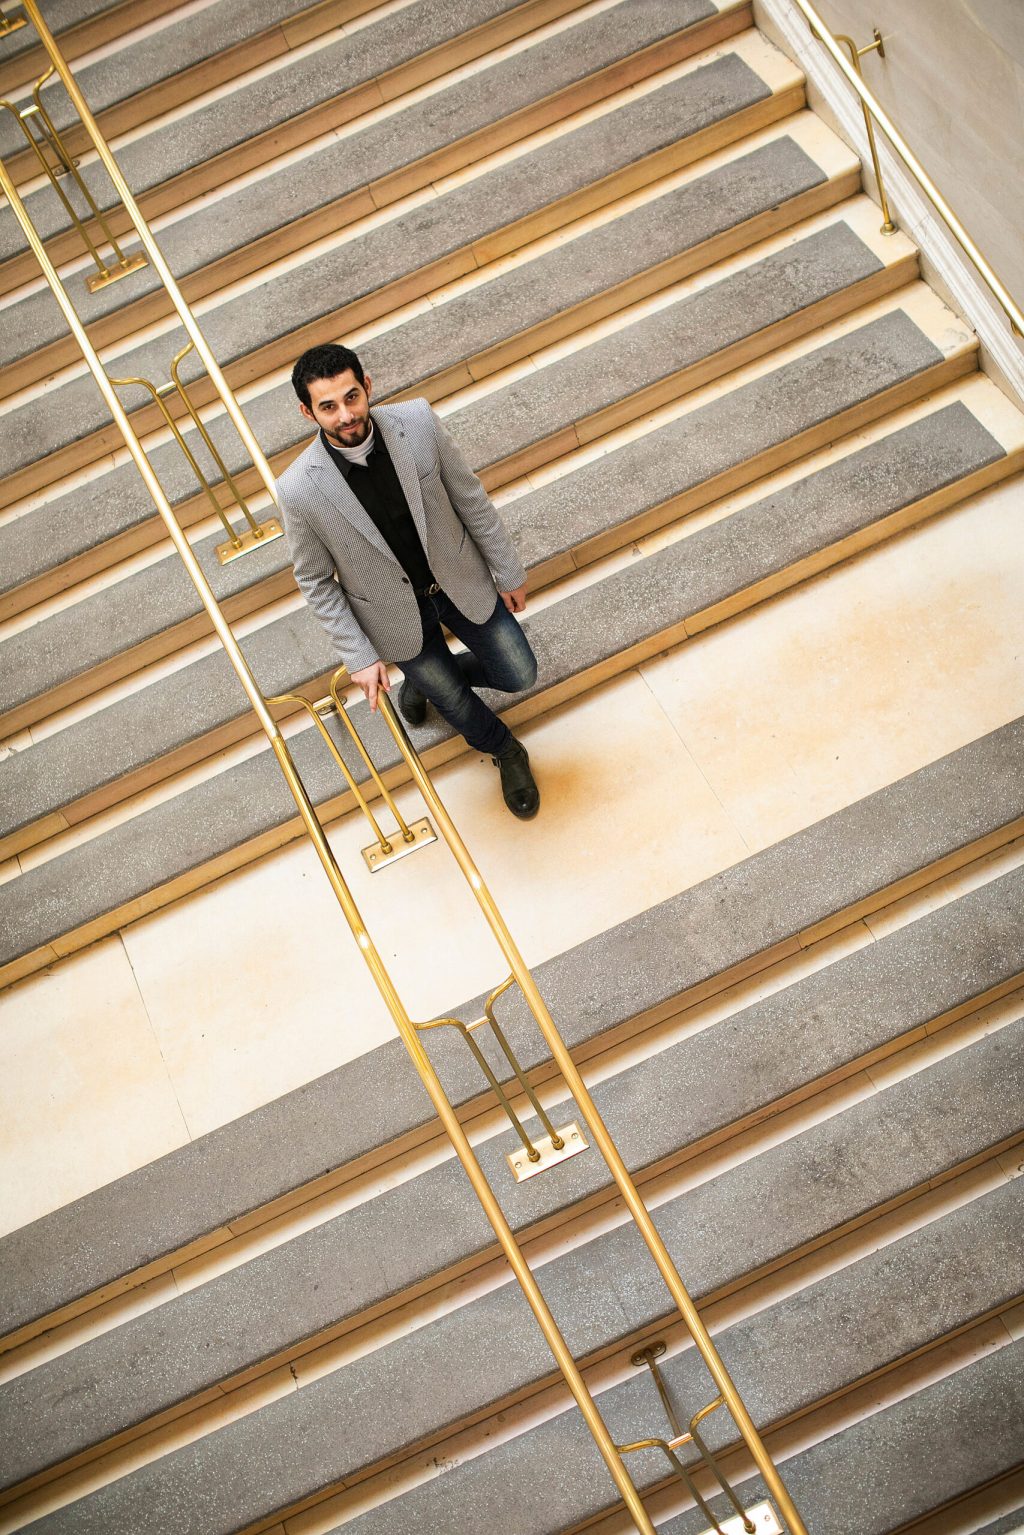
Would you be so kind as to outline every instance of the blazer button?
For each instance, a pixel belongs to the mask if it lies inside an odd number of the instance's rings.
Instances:
[[[403,584],[410,584],[409,578],[407,576],[403,576],[402,579]]]

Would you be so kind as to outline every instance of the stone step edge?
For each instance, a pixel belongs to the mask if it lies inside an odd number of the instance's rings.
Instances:
[[[296,45],[294,39],[311,40],[338,26],[342,9],[336,0],[312,0],[307,9],[269,24],[262,31],[195,61],[173,75],[141,87],[94,114],[101,131],[108,142],[131,131],[258,66],[285,55]],[[17,187],[37,179],[40,167],[34,154],[27,149],[9,158],[8,169]],[[63,142],[73,156],[90,152],[92,142],[83,126],[77,121],[62,133]],[[379,5],[380,0],[345,0],[344,20],[353,20]],[[139,23],[131,15],[132,30],[127,39],[130,44]]]
[[[950,1168],[936,1180],[920,1184],[791,1252],[733,1276],[700,1297],[701,1316],[714,1333],[724,1335],[730,1326],[743,1325],[750,1317],[718,1327],[716,1314],[739,1296],[802,1264],[811,1254],[884,1221],[896,1210],[927,1198],[934,1191],[982,1167],[1022,1142],[1017,1138]],[[444,1427],[366,1462],[339,1482],[326,1480],[315,1495],[274,1507],[265,1520],[286,1520],[364,1482],[422,1456],[426,1451],[443,1445],[468,1428],[504,1421],[509,1411],[529,1411],[529,1403],[560,1387],[561,1377],[554,1367],[544,1375],[515,1383],[504,1395],[452,1418]],[[211,1404],[208,1393],[195,1401],[185,1400],[174,1408],[7,1487],[0,1494],[0,1508],[16,1504],[38,1490],[68,1478],[98,1460],[174,1423],[180,1432],[193,1414],[202,1415]],[[1024,1290],[929,1338],[927,1342],[874,1370],[869,1377],[856,1376],[841,1387],[762,1427],[780,1430],[842,1400],[869,1382],[880,1382],[951,1343],[985,1327],[1020,1305]],[[669,1309],[660,1320],[642,1320],[625,1332],[577,1355],[577,1361],[585,1375],[662,1335],[682,1335],[682,1322]],[[881,1248],[863,1252],[838,1271],[847,1274],[874,1257],[926,1232],[935,1241],[944,1221],[959,1215],[980,1200],[1014,1187],[1008,1182],[977,1193],[966,1201],[885,1242]],[[782,1277],[783,1293],[758,1306],[753,1316],[761,1316],[787,1304],[792,1292]],[[834,1276],[830,1273],[811,1276],[796,1287],[799,1295]],[[229,1379],[221,1385],[228,1398],[236,1387]],[[297,1362],[308,1351],[305,1346],[292,1356]],[[13,1507],[8,1517],[22,1517],[22,1509]],[[202,1433],[188,1437],[186,1445],[206,1436]],[[327,1373],[338,1375],[345,1367],[343,1363]],[[245,1383],[259,1377],[252,1371],[246,1374]],[[267,1362],[267,1369],[280,1368],[280,1363]],[[264,1529],[263,1523],[243,1528]],[[134,1474],[131,1467],[119,1475]],[[68,1504],[77,1501],[72,1491]]]
[[[381,1144],[404,1152],[437,1135],[433,1120],[419,1095],[404,1105],[387,1095],[396,1123],[356,1132],[350,1115],[337,1122],[339,1103],[367,1073],[392,1072],[404,1049],[396,1039],[383,1046],[0,1239],[0,1267],[37,1278],[32,1296],[24,1282],[8,1291],[19,1300],[4,1342],[8,1348],[80,1314],[336,1185],[339,1166],[353,1176],[379,1164]],[[738,914],[730,933],[735,938],[745,916],[747,929],[734,957],[702,962],[692,977],[637,1006],[634,995],[619,1000],[617,1024],[597,1030],[614,1041],[624,1022],[645,1029],[711,997],[1024,834],[1024,807],[1010,791],[1020,775],[1001,783],[1003,755],[1015,762],[1024,755],[1024,718],[991,733],[697,885],[535,970],[542,993],[565,966],[650,922],[653,913],[671,923],[674,911],[692,907],[695,915],[717,901],[725,911],[734,885]],[[820,850],[838,835],[857,838],[862,820],[880,813],[894,824],[885,848],[891,866],[859,878],[847,860],[841,866],[846,888],[833,893],[819,876]],[[806,908],[775,932],[764,930],[751,888],[794,861],[803,862],[804,883],[797,888],[792,871],[786,876]],[[950,778],[954,785],[953,823],[936,832],[942,817],[932,812],[928,819],[933,845],[925,850],[915,835],[909,848],[899,848],[909,806]],[[204,1197],[202,1224],[171,1230],[180,1219],[178,1189],[199,1187],[220,1189],[219,1210]],[[987,767],[991,791],[967,826],[962,816],[968,788]],[[163,1235],[151,1232],[146,1251],[144,1214],[161,1204],[173,1215]],[[222,1178],[219,1167],[250,1167],[258,1182],[243,1193],[236,1177]],[[119,1228],[117,1251],[99,1259],[98,1232]],[[280,1173],[267,1158],[267,1144],[285,1153],[288,1168]],[[378,1090],[355,1087],[357,1102],[380,1096]],[[477,1016],[482,999],[475,999],[466,1016]],[[991,806],[998,790],[1002,801],[993,818]],[[318,1126],[312,1143],[304,1132],[309,1125]],[[583,1061],[588,1049],[573,1050]]]
[[[1019,1535],[1024,1525],[1024,1459],[1020,1465],[977,1485],[968,1491],[948,1499],[933,1511],[913,1518],[899,1527],[891,1535],[954,1535],[967,1535],[968,1530],[973,1535]],[[982,1519],[992,1522],[980,1523]]]
[[[757,1238],[759,1264],[753,1266],[747,1260],[747,1246],[739,1239],[730,1244],[732,1256],[727,1273],[715,1270],[716,1286],[698,1281],[703,1306],[708,1304],[709,1290],[720,1300],[744,1289],[776,1268],[825,1249],[838,1239],[907,1204],[916,1195],[933,1193],[972,1168],[991,1164],[1009,1145],[1020,1145],[1021,1130],[1015,1126],[1016,1100],[1008,1086],[997,1112],[1002,1138],[994,1141],[987,1138],[992,1132],[976,1125],[980,1097],[974,1088],[971,1114],[961,1107],[953,1117],[960,1127],[949,1133],[941,1129],[907,1187],[899,1173],[885,1177],[881,1184],[875,1184],[870,1199],[859,1195],[838,1213],[829,1200],[818,1206],[813,1217],[791,1241],[789,1235],[777,1235],[771,1216],[766,1216]],[[811,1176],[823,1143],[834,1157],[843,1145],[855,1145],[867,1126],[880,1118],[893,1129],[895,1121],[915,1118],[906,1110],[922,1096],[935,1107],[936,1094],[955,1093],[979,1071],[990,1092],[993,1087],[994,1062],[1003,1061],[1003,1069],[1020,1070],[1024,1020],[1019,1018],[1001,1030],[978,1039],[911,1076],[887,1084],[878,1098],[855,1099],[838,1115],[807,1127],[796,1136],[765,1152],[777,1176],[796,1165],[803,1170],[798,1177]],[[80,1386],[96,1369],[108,1378],[113,1364],[103,1346],[71,1363],[69,1378],[62,1376],[61,1369],[49,1370],[45,1383],[38,1380],[20,1399],[22,1411],[28,1411],[35,1388],[39,1410],[43,1400],[77,1380]],[[699,1203],[708,1197],[708,1185],[702,1183],[679,1192],[674,1199],[660,1206],[669,1244],[677,1252],[685,1238],[687,1212],[695,1198]],[[175,1307],[176,1315],[152,1316],[132,1333],[132,1341],[120,1350],[142,1348],[145,1337],[158,1338],[161,1351],[167,1348],[177,1326],[196,1326],[186,1320],[197,1308],[186,1299],[184,1306]],[[635,1321],[634,1327],[658,1327],[672,1308],[658,1285],[656,1299],[649,1298],[643,1309],[648,1313],[645,1322]],[[625,1244],[626,1250],[642,1252],[641,1244],[627,1225],[595,1238],[604,1250]],[[756,1170],[759,1161],[756,1157],[724,1174],[732,1190],[758,1181]],[[607,1338],[579,1351],[589,1362],[606,1350]],[[328,1244],[344,1244],[344,1233],[336,1230],[327,1236]],[[269,1406],[271,1417],[288,1412],[287,1405]],[[97,1401],[98,1413],[115,1406],[109,1389],[104,1388],[108,1406],[104,1410]],[[217,1307],[207,1315],[207,1326],[216,1328]],[[222,1289],[218,1305],[227,1307],[232,1303]],[[362,1322],[377,1313],[367,1308],[359,1314]],[[165,1398],[185,1384],[183,1380],[164,1392]],[[344,1393],[349,1376],[341,1375],[341,1388]],[[742,1071],[740,1056],[734,1052],[734,1064]],[[555,1265],[564,1273],[565,1263],[556,1257]],[[336,1383],[340,1380],[336,1370],[329,1372]],[[144,1404],[140,1398],[132,1411],[138,1411]],[[913,1131],[902,1132],[913,1142]],[[299,1260],[300,1271],[305,1273],[304,1260]],[[331,1388],[312,1386],[314,1392]],[[772,1230],[770,1242],[765,1234]]]
[[[531,1400],[558,1388],[560,1378],[553,1375],[507,1401],[497,1402],[440,1432],[428,1436],[345,1477],[341,1483],[327,1483],[320,1494],[278,1507],[257,1524],[243,1527],[244,1534],[269,1530],[274,1535],[279,1524],[320,1506],[343,1492],[347,1493],[382,1474],[396,1474],[403,1465],[421,1460],[432,1449],[443,1459],[443,1448],[456,1433],[493,1421],[499,1430],[510,1410],[527,1406]],[[972,1334],[986,1335],[992,1324],[1020,1304],[1022,1296],[993,1308],[967,1323],[931,1339],[928,1343],[874,1371],[870,1380],[884,1390],[887,1379],[900,1375],[919,1362],[926,1370],[929,1359],[958,1340],[968,1347]],[[827,1421],[842,1411],[845,1403],[864,1388],[864,1379],[858,1376],[814,1401],[806,1403],[795,1413],[758,1425],[767,1444],[799,1423],[805,1430],[809,1421],[821,1417]],[[581,1360],[584,1370],[599,1369],[608,1357],[647,1346],[653,1332],[659,1336],[674,1327],[671,1317],[656,1328],[647,1325],[617,1340],[615,1344]],[[662,1484],[644,1490],[657,1498],[659,1491],[675,1492],[679,1484],[668,1478]],[[701,1310],[715,1307],[724,1297],[715,1292],[701,1300]],[[572,1526],[569,1535],[593,1527],[595,1521],[589,1519],[584,1526]],[[748,1283],[756,1284],[759,1274],[753,1271]]]
[[[799,1442],[801,1430],[806,1434],[812,1413],[819,1423],[824,1417],[824,1423],[834,1422],[837,1415],[835,1409],[830,1408],[830,1401],[837,1399],[835,1392],[832,1397],[826,1397],[786,1415],[769,1420],[770,1428],[769,1441],[772,1445],[773,1452],[781,1458],[785,1455],[785,1450],[780,1447],[791,1436]],[[431,1485],[429,1481],[413,1488],[406,1493],[399,1492],[398,1497],[410,1496],[417,1513],[422,1517],[426,1513],[428,1522],[417,1525],[404,1523],[404,1519],[400,1521],[401,1528],[429,1527],[429,1503],[433,1494],[428,1490]],[[474,1457],[471,1462],[464,1462],[456,1471],[456,1476],[448,1490],[452,1490],[460,1481],[465,1483],[477,1475],[487,1478],[486,1460],[491,1451],[485,1449],[479,1458]],[[567,1528],[573,1531],[599,1529],[603,1531],[609,1528],[621,1531],[622,1527],[621,1523],[607,1525],[606,1520],[608,1509],[603,1513],[592,1514],[584,1520],[567,1527],[559,1523],[557,1527],[564,1530]],[[730,1475],[737,1481],[750,1474],[749,1462],[744,1463],[741,1449],[740,1453],[728,1453],[725,1458],[729,1465]],[[664,1488],[678,1497],[678,1482],[667,1477],[662,1481],[652,1482],[649,1489],[645,1487],[645,1492],[652,1489],[657,1497],[657,1489]],[[350,1528],[358,1535],[363,1535],[363,1530],[370,1532],[376,1528],[372,1514],[361,1522],[358,1514]],[[991,1318],[988,1323],[980,1319],[959,1333],[960,1337],[970,1337],[971,1333],[986,1326],[991,1326]],[[852,1390],[862,1387],[873,1376],[869,1375],[850,1382],[843,1389],[843,1394],[848,1396]],[[917,1355],[910,1353],[892,1364],[891,1370],[910,1365]],[[1000,1341],[999,1348],[1021,1347],[1006,1334]],[[330,1529],[340,1535],[340,1527],[328,1523],[321,1518],[316,1528]],[[845,1524],[841,1526],[831,1525],[827,1527],[831,1530],[849,1532],[851,1527]],[[686,1529],[695,1531],[704,1527],[699,1520],[692,1525],[688,1525]],[[509,1476],[509,1468],[507,1460],[502,1466],[502,1475]],[[622,1383],[609,1388],[612,1393],[621,1393]],[[888,1367],[884,1372],[877,1372],[877,1378],[882,1379],[891,1372]],[[822,1276],[821,1283],[826,1284],[837,1275]],[[854,1265],[847,1269],[839,1270],[840,1274],[852,1274]],[[420,1501],[425,1493],[427,1501],[428,1508],[422,1508]],[[503,1453],[500,1445],[493,1448],[496,1457]],[[648,1337],[658,1336],[656,1331],[648,1330]],[[668,1374],[671,1382],[672,1361],[668,1365]],[[604,1483],[608,1488],[609,1501],[612,1496],[612,1490],[609,1484]],[[539,1526],[532,1521],[529,1529],[536,1530]],[[394,1525],[385,1521],[385,1528],[394,1529]],[[525,1434],[530,1435],[535,1430],[527,1429]],[[475,1471],[468,1470],[470,1464],[474,1465]],[[385,1487],[384,1499],[386,1502],[388,1494]],[[559,1414],[554,1420],[548,1419],[547,1422],[558,1421]],[[265,1524],[253,1528],[266,1528]],[[493,1464],[490,1470],[493,1476],[494,1469]],[[346,1493],[350,1484],[346,1482]],[[815,1527],[824,1530],[825,1526]],[[760,1422],[765,1423],[763,1416]],[[927,1352],[931,1352],[931,1344]],[[606,1395],[602,1391],[602,1399]],[[678,1354],[675,1359],[678,1364]],[[352,1478],[353,1482],[359,1478]],[[610,1400],[614,1401],[614,1395]]]
[[[417,273],[381,287],[369,297],[307,323],[223,367],[232,389],[248,388],[290,362],[304,348],[335,337],[344,329],[370,322],[400,302],[404,303],[480,264],[475,242],[418,269]],[[793,111],[803,104],[803,85],[779,92],[642,159],[643,177],[653,179],[724,143]],[[0,478],[0,509],[59,484],[67,475],[123,449],[123,439],[112,421],[105,426]],[[499,237],[509,251],[537,236],[538,219],[546,232],[579,213],[575,205],[581,195],[579,190],[544,207],[543,216],[533,213],[506,226]],[[622,192],[636,190],[638,167],[634,165],[599,180],[583,190],[599,207]],[[136,432],[143,437],[160,428],[163,420],[154,406],[146,404],[129,413]],[[216,393],[205,374],[189,390],[197,409],[216,402]],[[660,68],[659,52],[666,45],[659,41],[624,61],[635,71],[646,61]],[[626,67],[618,62],[586,78],[582,85],[597,89]],[[38,353],[11,366],[35,378]],[[440,173],[430,155],[416,164],[434,176]],[[564,91],[546,99],[539,106],[552,106],[562,100]],[[254,472],[250,470],[238,479],[244,493]],[[679,34],[680,46],[692,41],[689,29]],[[183,420],[183,409],[171,403],[174,415]],[[516,113],[502,122],[513,125],[521,114]],[[464,147],[473,144],[473,136],[458,142]]]
[[[265,158],[300,148],[324,132],[350,122],[394,96],[428,82],[579,7],[583,0],[524,0],[511,11],[467,33],[455,35],[448,43],[362,82],[227,151],[220,152],[137,196],[142,215],[152,221],[260,165]],[[22,251],[0,264],[0,295],[5,295],[38,277],[38,267],[30,251]],[[45,241],[51,260],[59,267],[81,256],[81,241],[74,230],[64,230]],[[104,217],[115,236],[131,236],[134,229],[124,209],[116,203]],[[359,202],[364,212],[372,212],[376,205],[365,187]]]
[[[568,313],[577,328],[600,320],[716,263],[740,255],[751,246],[786,231],[794,223],[836,207],[859,189],[859,171],[830,178],[767,214],[755,216],[635,278],[607,290]],[[162,521],[155,515],[0,594],[0,622],[14,616],[166,539]],[[407,276],[338,312],[340,326],[353,329],[390,312],[392,289],[401,289],[401,304],[426,295],[465,273],[461,269],[445,272],[435,261],[417,270],[414,290],[406,290]],[[466,358],[466,368],[446,368],[387,399],[400,399],[420,394],[437,402],[451,389],[485,377],[515,359],[506,356],[509,340]],[[516,339],[531,350],[561,339],[568,329],[565,315],[523,331]],[[174,506],[182,527],[189,528],[209,517],[209,503],[199,491]],[[278,477],[304,445],[298,442],[271,455],[269,464]],[[248,466],[235,475],[243,494],[260,495],[264,485]],[[607,201],[616,201],[619,194],[614,188]],[[380,316],[376,310],[380,294]]]
[[[1016,473],[1024,464],[1023,444],[997,460],[800,559],[622,648],[614,655],[551,684],[502,714],[516,726],[552,711],[686,639],[694,637],[921,524],[978,491]],[[114,799],[109,783],[81,802],[86,810],[69,822],[63,807],[0,840],[0,855],[10,857],[88,820],[90,797],[104,800],[98,814],[187,768],[210,758],[256,733],[258,724],[250,713],[241,713],[232,721],[113,783],[120,791]],[[237,856],[236,869],[303,835],[297,816],[178,876],[146,893],[147,910],[155,910],[221,876],[223,858]],[[59,954],[68,954],[104,935],[95,924],[111,922],[105,933],[142,914],[134,898],[128,907],[113,908],[108,918],[92,919],[79,930],[69,929],[61,936]],[[429,770],[468,753],[463,743],[450,737],[420,752]],[[54,961],[46,947],[30,969],[22,968],[32,955],[21,956],[0,967],[0,987]],[[318,804],[325,824],[358,810],[353,796],[346,790]],[[312,697],[325,695],[332,672],[297,681],[295,689]],[[390,788],[405,786],[411,777],[403,761],[386,767],[383,776]],[[644,560],[632,567],[638,581],[644,575]],[[200,878],[203,867],[215,872]],[[71,941],[80,930],[80,942]]]
[[[90,548],[99,550],[87,568],[79,563],[70,579],[79,579],[94,568],[103,568],[130,546],[144,547],[162,537],[161,523],[136,495],[127,522],[108,518],[99,536],[57,538],[58,552],[34,572],[41,576],[45,570],[68,563],[75,549],[84,556]],[[583,185],[584,202],[577,202],[579,174],[570,175],[571,189],[557,204],[561,221],[569,222],[614,203],[630,192],[628,181],[622,181],[622,166],[600,180]],[[424,289],[431,289],[445,278],[460,278],[481,262],[486,266],[504,251],[489,237],[481,237],[467,250],[459,246],[460,255],[451,272],[443,273],[445,251],[423,252],[425,259],[414,262],[416,271],[432,274],[423,278]],[[655,135],[653,127],[641,133],[636,155],[626,154],[626,171],[636,167],[635,190],[640,191],[666,173],[666,165],[657,157],[666,153],[688,162],[687,155],[679,151],[680,140],[672,141],[649,154],[641,152],[645,145],[665,138],[665,125]],[[734,57],[739,67],[738,78],[746,84],[739,101],[752,97],[771,106],[773,102],[762,80],[763,91],[754,89],[750,82],[758,78],[743,62],[740,48],[719,51],[712,63],[700,66],[693,74],[703,85],[723,72],[731,78],[738,73],[729,63]],[[529,244],[545,232],[530,226],[531,209],[540,208],[549,223],[553,198],[543,188],[535,199],[524,198],[528,205],[518,221],[501,226],[502,210],[494,214],[503,241],[510,227],[516,233],[507,243]],[[505,163],[464,187],[452,189],[452,197],[474,206],[480,202],[482,191],[489,196],[506,181]],[[74,517],[78,498],[61,486],[56,500],[48,500],[32,514],[35,521],[59,527],[63,518]],[[189,500],[186,494],[187,478],[183,472],[172,476],[172,500],[179,503],[179,514],[186,526],[208,514],[202,497]],[[257,489],[250,470],[247,475],[243,460],[221,415],[214,418],[214,434],[224,438],[224,446],[244,488]],[[659,121],[660,86],[649,104],[648,95],[624,100],[619,107],[637,127],[645,115]],[[534,162],[533,152],[512,159],[510,177],[513,184],[522,180],[523,166],[529,169]],[[110,491],[126,494],[126,463],[110,470]],[[106,471],[93,479],[86,488],[85,499],[91,503],[109,485]],[[272,463],[283,463],[282,450],[294,445],[290,438],[265,444]],[[383,236],[392,241],[402,235],[403,219],[386,221]],[[673,78],[665,88],[670,100],[676,100],[687,80],[685,75]],[[595,123],[588,121],[572,131],[571,138],[578,132],[588,144],[595,136]],[[249,403],[249,415],[262,419],[264,396],[254,396]],[[552,152],[547,144],[536,150],[542,170]],[[733,125],[720,148],[731,148],[731,136],[740,131]],[[169,454],[159,448],[153,455],[163,465]],[[730,110],[734,114],[743,108],[733,99]],[[596,127],[604,131],[603,122],[599,116]],[[776,125],[771,122],[764,125],[766,131]],[[113,554],[106,548],[113,539]]]

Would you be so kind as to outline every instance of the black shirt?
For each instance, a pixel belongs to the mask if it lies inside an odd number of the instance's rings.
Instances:
[[[323,443],[334,462],[346,479],[349,488],[358,499],[408,576],[413,587],[420,592],[435,583],[425,551],[395,469],[379,429],[374,426],[374,445],[364,466],[350,461],[330,443],[325,434],[321,434]]]

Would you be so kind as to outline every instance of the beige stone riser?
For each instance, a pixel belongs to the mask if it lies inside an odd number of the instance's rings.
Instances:
[[[140,210],[148,221],[160,217],[346,124],[579,7],[579,0],[529,0],[516,10],[374,80],[359,85],[172,178],[137,197]],[[750,25],[750,5],[741,5],[684,31],[677,39],[662,42],[519,111],[400,172],[373,182],[331,207],[328,228],[336,228],[340,219],[359,217],[349,206],[358,203],[361,212],[383,207],[432,180],[467,165],[669,65],[728,38]],[[0,294],[12,291],[37,277],[38,267],[29,252],[0,265]],[[58,267],[81,256],[81,239],[72,229],[46,241],[47,252]],[[106,219],[115,236],[130,235],[133,227],[124,207],[113,207]],[[301,245],[313,238],[304,220],[288,227],[302,234]],[[185,289],[190,303],[198,295]]]
[[[121,0],[98,14],[59,33],[57,40],[65,59],[71,64],[97,49],[123,38],[138,28],[153,22],[181,7],[183,0]],[[0,94],[10,96],[28,81],[34,80],[47,67],[49,60],[41,45],[36,45],[13,58],[0,63]]]
[[[543,713],[687,640],[926,521],[985,488],[1024,468],[1024,446],[1005,457],[835,544],[687,618],[676,625],[549,690],[538,702]],[[249,712],[213,733],[192,740],[178,750],[66,806],[61,810],[0,840],[0,858],[6,859],[32,848],[149,789],[189,767],[215,757],[233,745],[258,733],[259,724]],[[327,672],[304,684],[298,691],[311,699],[325,696],[332,673]],[[550,577],[543,566],[535,581],[540,589]],[[281,709],[278,718],[287,718],[296,711]],[[625,535],[623,545],[633,541]]]
[[[428,263],[397,283],[383,286],[365,299],[324,316],[225,366],[223,371],[231,388],[237,391],[288,365],[307,347],[338,338],[344,331],[365,325],[447,283],[615,200],[803,107],[802,86],[789,93],[779,93],[729,119],[639,163],[533,215],[436,262]],[[114,423],[4,478],[0,485],[0,509],[57,484],[65,474],[72,474],[122,448],[124,439]],[[12,393],[33,383],[39,376],[39,353],[6,369]],[[163,417],[152,404],[130,413],[132,425],[141,437],[161,428]],[[204,375],[189,389],[193,403],[200,409],[218,398],[211,381]],[[290,462],[297,449],[292,449],[270,460],[277,473]],[[173,417],[182,419],[185,408],[171,397],[167,403]],[[238,478],[243,490],[257,487],[253,471]],[[75,359],[75,351],[58,342],[65,363]],[[434,166],[428,180],[441,173],[441,167]],[[520,136],[545,124],[535,123]],[[552,119],[571,109],[565,105]],[[171,312],[166,299],[162,313]],[[649,60],[660,69],[660,59]]]
[[[226,86],[249,71],[285,55],[302,43],[324,34],[375,8],[381,0],[328,0],[293,18],[277,22],[271,27],[138,92],[96,114],[100,130],[108,141],[144,126],[165,113],[217,88]],[[17,186],[38,180],[39,166],[35,155],[28,150],[10,158],[9,168]],[[88,153],[92,143],[85,129],[78,122],[61,135],[68,150],[77,156]],[[133,30],[143,23],[145,10],[159,15],[158,6],[131,7],[124,19],[130,22]],[[32,82],[46,65],[41,63],[34,74],[19,66],[17,80],[19,86]],[[7,75],[13,75],[14,66],[8,66]]]
[[[492,1250],[427,1282],[233,1378],[0,1494],[0,1535],[7,1535],[50,1509],[65,1504],[342,1367],[347,1359],[386,1344],[390,1335],[408,1330],[417,1307],[429,1307],[431,1296],[450,1292],[445,1310],[467,1302],[466,1282],[475,1272],[486,1289],[504,1281],[502,1258]],[[701,1314],[713,1331],[735,1323],[1006,1182],[1006,1159],[1019,1153],[1024,1137],[1015,1136],[716,1289],[701,1300]],[[361,1469],[340,1488],[327,1485],[313,1498],[282,1511],[287,1521],[309,1508],[334,1519],[350,1501],[351,1491],[446,1445],[484,1424],[501,1423],[501,1438],[515,1434],[517,1416],[527,1425],[570,1404],[555,1372],[446,1427],[443,1431]],[[993,1323],[1008,1343],[1022,1297],[1017,1297],[784,1421],[788,1425],[838,1405],[851,1422],[850,1398],[977,1332],[991,1340]],[[685,1182],[700,1182],[713,1174],[730,1137],[741,1145],[743,1160],[757,1155],[756,1118],[688,1149],[683,1161],[662,1164],[637,1180],[649,1203],[673,1171],[673,1192],[686,1165]],[[580,1359],[590,1389],[599,1394],[627,1375],[629,1354],[658,1337],[673,1351],[686,1343],[682,1323],[668,1321],[623,1337]],[[803,1114],[787,1101],[779,1109],[766,1144],[773,1143],[821,1117],[814,1100],[827,1093],[826,1117],[875,1089],[867,1074],[871,1059],[852,1064],[838,1091],[817,1083],[798,1098]],[[557,1239],[559,1251],[594,1237],[594,1222],[616,1202],[610,1197],[589,1200],[562,1218],[543,1223],[520,1238],[532,1267],[544,1262],[545,1244]],[[280,1510],[269,1519],[243,1528],[246,1535],[274,1528],[283,1515]],[[905,1048],[921,1031],[916,1031],[886,1054]],[[950,1024],[939,1019],[931,1027],[936,1033]]]

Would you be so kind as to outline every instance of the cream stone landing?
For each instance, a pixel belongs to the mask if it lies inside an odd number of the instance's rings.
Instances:
[[[489,763],[471,755],[436,773],[436,780],[529,962],[534,964],[613,925],[743,857],[746,849],[662,711],[636,673],[631,673],[524,730],[544,797],[541,815],[528,825],[513,820],[500,801],[496,771]],[[372,1048],[394,1031],[309,846],[303,841],[125,929],[124,940],[193,1136],[203,1133]],[[359,853],[370,838],[367,826],[353,814],[333,828],[331,839],[365,920],[414,1017],[429,1018],[505,978],[506,967],[447,849],[433,847],[371,877]],[[422,813],[421,802],[407,789],[398,801],[412,819]]]
[[[5,1234],[184,1144],[189,1138],[172,1083],[119,935],[113,937],[7,990],[0,999],[0,1164],[3,1168],[0,1234]]]
[[[1024,605],[1024,540],[1021,535],[1024,486],[1019,476],[979,494],[948,514],[713,631],[640,669],[751,849],[765,847],[1024,713]]]

